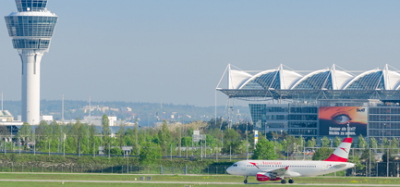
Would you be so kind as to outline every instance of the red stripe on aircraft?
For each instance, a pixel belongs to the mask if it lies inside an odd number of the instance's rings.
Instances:
[[[352,138],[346,138],[341,142],[346,143],[352,143]]]
[[[346,158],[340,157],[334,154],[331,154],[329,158],[323,161],[327,161],[340,162],[347,162],[348,159]]]

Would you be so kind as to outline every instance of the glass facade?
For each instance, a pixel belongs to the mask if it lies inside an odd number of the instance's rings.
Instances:
[[[305,105],[291,104],[287,106],[289,107],[289,128],[288,133],[289,135],[300,136],[300,135],[305,136],[316,136],[318,133],[318,107],[314,106],[313,104],[309,104],[309,106]]]
[[[324,100],[315,104],[301,104],[297,103],[285,104],[249,104],[252,119],[254,124],[254,130],[258,130],[260,134],[271,132],[278,132],[278,135],[282,131],[294,136],[304,136],[305,138],[309,138],[313,137],[318,139],[322,138],[319,134],[319,107],[324,106],[363,106],[368,108],[368,114],[367,137],[374,137],[379,140],[383,137],[391,138],[392,137],[400,137],[400,104],[390,104],[378,102],[371,103],[367,101],[347,100]]]
[[[371,136],[381,137],[384,136],[400,136],[400,106],[393,106],[389,107],[377,107],[369,108],[369,112],[368,121],[369,121],[368,128],[369,126],[368,135]]]
[[[7,27],[9,34],[10,37],[44,37],[51,38],[53,35],[54,31],[58,18],[56,17],[34,16],[9,16],[5,17]]]
[[[347,87],[346,90],[375,90],[377,89],[384,90],[384,84],[382,71],[378,71],[376,72],[370,73],[363,76],[359,78]]]
[[[279,71],[276,71],[268,73],[262,75],[247,83],[242,89],[270,89],[268,88],[280,89],[280,80]]]
[[[318,107],[314,106],[300,106],[287,104],[281,105],[254,104],[250,104],[249,106],[255,130],[258,130],[262,134],[270,132],[286,132],[290,135],[317,136],[318,131]]]
[[[281,130],[286,132],[288,127],[288,110],[287,106],[278,105],[274,105],[268,106],[265,104],[250,104],[249,106],[255,130],[258,130],[263,133],[271,131],[281,131]]]
[[[17,8],[19,12],[36,11],[42,11],[46,9],[47,1],[49,0],[16,0],[16,2]]]
[[[50,40],[51,39],[13,39],[13,45],[15,49],[47,49],[49,48]]]
[[[292,89],[297,90],[320,90],[323,88],[325,88],[329,90],[332,90],[331,78],[330,73],[331,75],[330,71],[326,71],[326,72],[319,73],[311,76],[307,78],[300,83],[295,87]]]

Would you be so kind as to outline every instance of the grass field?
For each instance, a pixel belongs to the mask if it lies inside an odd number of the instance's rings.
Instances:
[[[237,185],[227,184],[220,184],[214,185],[210,184],[206,185],[192,184],[122,184],[124,183],[118,184],[96,183],[64,183],[63,185],[60,183],[49,183],[33,182],[35,183],[29,182],[2,182],[1,184],[2,186],[13,187],[27,186],[32,187],[53,187],[57,186],[58,187],[62,186],[69,187],[107,187],[111,186],[116,187],[157,187],[161,186],[164,187],[183,187],[187,186],[194,187],[199,187],[203,186],[210,187],[247,187],[251,184],[244,185],[244,184]],[[278,184],[266,184],[268,183],[264,184],[269,187],[281,187],[284,185]],[[292,187],[296,186],[298,187],[300,186],[294,185],[290,185],[286,184],[285,187]],[[323,187],[341,187],[339,186],[335,186],[323,185]],[[317,187],[319,186],[314,186]]]
[[[73,180],[78,182],[65,182],[63,186],[72,186],[76,187],[87,186],[94,186],[98,187],[105,186],[143,186],[147,187],[158,186],[168,187],[173,186],[187,186],[184,184],[168,184],[164,183],[160,184],[150,184],[114,183],[89,183],[79,182],[80,181],[135,181],[135,177],[138,181],[140,176],[145,176],[143,177],[152,176],[152,181],[185,182],[225,182],[242,183],[245,178],[238,176],[225,175],[215,176],[196,176],[174,175],[127,175],[107,174],[109,175],[101,174],[42,174],[34,173],[30,174],[24,173],[0,173],[0,179],[10,179],[33,180],[60,180],[58,181],[67,180]],[[307,178],[294,178],[295,183],[304,183],[327,184],[322,186],[327,187],[331,184],[367,184],[400,185],[400,178],[376,178],[354,177],[309,177]],[[28,185],[31,187],[41,186],[39,187],[56,186],[60,186],[62,182],[22,182],[18,181],[14,182],[4,182],[6,181],[0,183],[3,186],[23,186]],[[190,186],[232,186],[232,184],[190,184]],[[278,180],[274,182],[268,182],[262,183],[270,186],[281,186]],[[260,183],[253,177],[249,177],[248,182],[251,183]],[[247,185],[236,184],[233,186],[245,186]],[[288,184],[284,186],[293,186]]]

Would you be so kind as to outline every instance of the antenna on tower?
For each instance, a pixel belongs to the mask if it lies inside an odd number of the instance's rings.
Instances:
[[[61,119],[63,123],[64,121],[64,94],[59,94],[59,95],[62,99],[62,118]]]

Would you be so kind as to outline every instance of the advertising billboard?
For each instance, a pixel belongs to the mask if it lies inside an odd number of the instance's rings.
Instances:
[[[348,132],[347,125],[348,123],[349,125],[350,136],[360,135],[366,136],[367,134],[368,113],[366,107],[319,107],[319,134],[322,136],[328,135],[333,136],[347,136]]]

